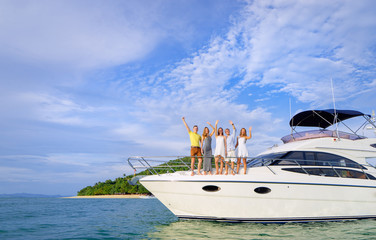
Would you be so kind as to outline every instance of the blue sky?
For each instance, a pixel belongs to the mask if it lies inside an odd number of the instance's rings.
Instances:
[[[250,1],[216,0],[106,1],[13,1],[1,0],[0,5],[0,111],[0,193],[15,193],[20,192],[50,194],[75,195],[81,188],[108,179],[113,179],[132,172],[125,162],[126,158],[133,155],[188,155],[189,139],[180,117],[185,116],[189,125],[198,124],[201,132],[207,121],[219,120],[222,127],[229,127],[228,120],[232,120],[239,128],[253,126],[253,139],[247,144],[251,154],[257,154],[276,143],[281,143],[279,138],[289,133],[290,99],[293,113],[313,108],[329,108],[333,106],[330,78],[333,79],[337,107],[341,109],[353,109],[369,113],[375,109],[376,91],[376,5],[374,1]]]

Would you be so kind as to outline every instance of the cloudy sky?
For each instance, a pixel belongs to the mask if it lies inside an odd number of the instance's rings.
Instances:
[[[345,1],[310,1],[270,0],[254,1],[214,0],[142,0],[114,1],[83,0],[46,1],[0,0],[0,193],[32,193],[74,195],[83,187],[133,173],[126,163],[127,157],[134,155],[188,155],[190,142],[181,118],[185,115],[188,125],[198,124],[201,132],[207,121],[219,120],[222,127],[229,127],[228,120],[232,120],[238,128],[253,126],[253,138],[248,143],[249,151],[254,155],[279,142],[281,137],[289,133],[290,103],[292,113],[313,108],[333,108],[331,82],[332,78],[337,108],[358,110],[369,113],[376,108],[376,4],[373,0]]]

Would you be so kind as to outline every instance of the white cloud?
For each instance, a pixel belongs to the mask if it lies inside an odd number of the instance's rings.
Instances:
[[[336,83],[339,98],[345,100],[348,96],[361,91],[364,85],[355,83],[366,80],[368,76],[375,74],[375,53],[372,49],[376,38],[376,17],[373,13],[375,9],[373,1],[336,1],[332,2],[302,1],[263,1],[250,4],[247,11],[243,13],[243,20],[239,23],[242,34],[247,36],[250,40],[247,51],[249,51],[246,69],[247,74],[244,83],[252,83],[261,86],[278,86],[282,91],[293,95],[300,101],[318,106],[327,105],[330,99],[330,78],[333,78]]]
[[[375,28],[376,18],[369,10],[362,12],[372,4],[368,1],[354,3],[349,1],[339,1],[330,3],[313,1],[257,1],[251,3],[239,17],[234,19],[234,23],[225,36],[213,38],[210,43],[191,57],[183,60],[170,69],[166,69],[148,79],[148,85],[135,84],[131,91],[141,90],[137,96],[136,109],[129,114],[145,123],[157,124],[164,122],[164,127],[168,130],[168,124],[178,125],[181,116],[185,115],[190,123],[205,124],[206,120],[213,122],[218,119],[225,125],[230,118],[241,125],[256,124],[256,129],[271,131],[278,129],[281,120],[272,118],[271,108],[251,107],[246,104],[240,104],[234,101],[248,86],[264,87],[268,90],[275,88],[272,92],[277,94],[285,92],[295,97],[301,102],[310,104],[317,107],[332,105],[332,94],[330,81],[333,77],[336,99],[339,103],[366,90],[363,83],[367,75],[374,74],[374,69],[369,69],[376,55],[372,50],[372,41],[376,36]],[[345,39],[349,34],[357,32],[350,42]],[[255,103],[263,102],[271,98],[256,98]],[[361,41],[361,45],[354,48],[352,42]],[[368,53],[366,62],[362,57],[364,53]],[[367,15],[358,21],[357,15]],[[370,32],[375,34],[368,36]],[[372,85],[372,80],[368,85]]]
[[[229,127],[228,120],[233,120],[237,128],[253,126],[253,138],[247,145],[253,155],[278,142],[280,136],[274,137],[281,130],[280,96],[286,94],[296,98],[300,109],[308,105],[320,107],[331,105],[330,79],[333,78],[336,98],[339,103],[344,103],[361,94],[375,95],[375,54],[376,26],[375,4],[370,1],[277,1],[251,1],[240,14],[234,14],[231,25],[225,34],[214,36],[192,55],[150,74],[142,66],[136,74],[130,65],[118,70],[95,72],[104,76],[104,80],[93,77],[88,80],[84,70],[111,67],[140,60],[152,52],[161,41],[184,41],[194,38],[193,31],[177,16],[171,19],[162,16],[164,3],[151,1],[149,8],[136,1],[119,2],[83,1],[62,2],[56,1],[24,2],[4,1],[0,3],[0,31],[9,33],[0,39],[2,62],[21,61],[30,64],[29,69],[47,74],[41,78],[49,87],[39,90],[39,84],[35,87],[38,91],[24,91],[31,85],[23,75],[22,85],[16,82],[13,89],[24,88],[23,91],[10,92],[3,90],[3,97],[13,104],[1,100],[1,109],[12,116],[22,118],[77,127],[95,126],[100,128],[98,138],[124,145],[124,152],[140,155],[164,155],[188,153],[189,139],[181,119],[184,115],[189,125],[198,124],[201,131],[208,121],[220,120],[220,126]],[[46,164],[88,168],[80,174],[74,170],[55,174],[61,177],[76,179],[107,175],[120,176],[121,165],[100,165],[108,159],[118,159],[119,155],[107,155],[102,159],[86,153],[75,154],[53,153],[44,158]],[[85,84],[73,84],[74,88],[56,90],[54,81],[78,83],[81,79]],[[100,95],[95,102],[81,98],[81,92],[91,95]],[[50,68],[58,68],[57,74],[48,75]],[[65,70],[70,73],[60,78],[54,78]],[[102,96],[110,98],[113,92],[115,96],[109,101],[102,101]],[[2,82],[12,82],[13,78],[2,78]],[[53,174],[46,174],[44,179],[53,178]],[[83,135],[93,139],[92,135]]]
[[[0,41],[0,53],[15,58],[21,58],[26,61],[48,64],[61,64],[75,68],[87,68],[111,66],[142,58],[153,48],[165,33],[156,30],[150,21],[144,21],[143,16],[148,15],[154,20],[153,9],[145,8],[133,0],[124,4],[115,2],[89,1],[39,1],[35,2],[23,1],[1,1],[0,30],[8,34],[3,35]],[[150,7],[160,7],[156,4],[151,4]]]
[[[91,126],[103,125],[97,120],[89,118],[84,115],[94,114],[98,114],[106,112],[113,111],[116,107],[110,107],[92,106],[76,102],[76,100],[69,96],[52,95],[48,93],[28,92],[19,92],[6,98],[9,101],[0,105],[1,110],[8,112],[13,111],[13,113],[3,117],[6,119],[19,118],[31,119],[46,122],[56,123],[64,125]],[[9,102],[13,102],[10,109]]]
[[[4,155],[0,157],[1,161],[12,161],[13,166],[0,166],[0,174],[1,172],[0,182],[16,182],[20,183],[27,182],[40,183],[44,182],[55,183],[72,183],[92,181],[90,184],[111,178],[113,179],[121,176],[125,173],[131,172],[130,168],[123,157],[118,155],[104,155],[80,153],[72,153],[68,154],[54,154],[45,156],[23,155]],[[25,167],[19,167],[23,165]]]
[[[33,181],[35,178],[36,177],[31,175],[35,174],[30,168],[26,167],[20,168],[22,167],[14,167],[0,166],[0,181],[3,182],[3,181],[10,182],[23,182],[27,180],[28,181]]]

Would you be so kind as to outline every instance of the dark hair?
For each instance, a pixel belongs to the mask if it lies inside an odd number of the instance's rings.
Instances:
[[[197,125],[194,125],[193,128],[195,127],[199,128],[198,127]]]
[[[218,131],[217,135],[219,135],[219,130],[222,129],[222,136],[223,134],[223,128],[221,126],[219,129],[218,127]]]

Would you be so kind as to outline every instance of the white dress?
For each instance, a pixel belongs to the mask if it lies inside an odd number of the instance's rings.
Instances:
[[[246,145],[246,140],[248,140],[244,137],[238,137],[238,157],[239,157],[243,158],[248,157],[248,151]]]
[[[225,157],[225,151],[224,136],[217,136],[216,139],[216,145],[215,152],[214,156],[218,156],[219,155],[223,157]]]

